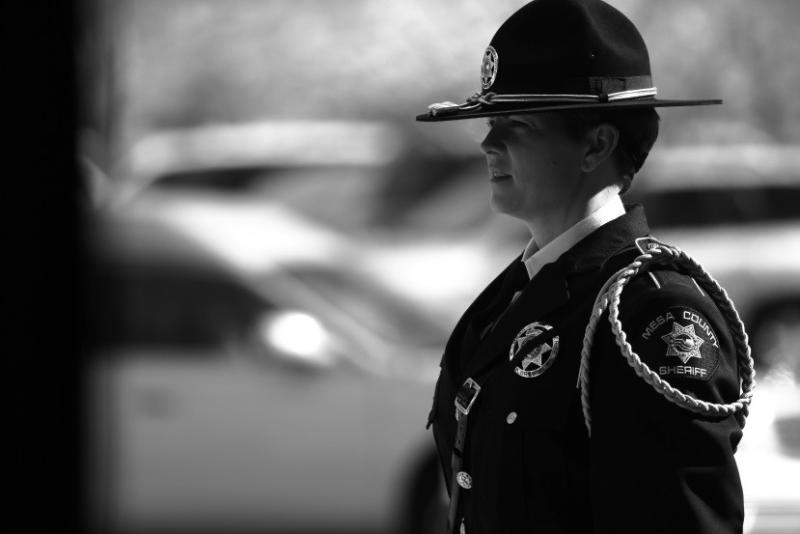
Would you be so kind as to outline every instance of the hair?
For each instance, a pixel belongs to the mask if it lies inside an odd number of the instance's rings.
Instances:
[[[586,133],[596,126],[605,123],[610,124],[618,130],[619,136],[617,146],[613,154],[622,176],[622,186],[621,193],[625,193],[630,187],[634,175],[642,166],[658,136],[660,117],[654,108],[638,108],[618,109],[592,109],[570,110],[561,113],[567,135],[575,139],[582,139]]]

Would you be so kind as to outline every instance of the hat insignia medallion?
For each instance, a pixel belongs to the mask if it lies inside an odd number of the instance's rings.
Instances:
[[[497,51],[490,44],[484,53],[481,68],[481,85],[484,90],[489,89],[493,84],[497,76],[499,59]]]

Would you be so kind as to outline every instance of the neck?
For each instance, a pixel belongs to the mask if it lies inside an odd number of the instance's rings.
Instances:
[[[538,247],[542,248],[574,225],[602,207],[614,196],[619,194],[619,186],[611,185],[589,196],[575,195],[567,202],[547,212],[536,214],[525,221]]]

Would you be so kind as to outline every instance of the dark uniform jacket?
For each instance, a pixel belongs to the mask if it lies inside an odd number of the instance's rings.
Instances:
[[[605,316],[599,324],[590,359],[592,435],[589,439],[583,418],[577,381],[583,338],[593,302],[604,281],[640,254],[634,239],[650,234],[642,208],[637,206],[589,235],[553,263],[547,265],[530,281],[519,257],[482,292],[459,321],[446,346],[430,419],[448,487],[451,479],[450,459],[456,427],[454,394],[467,377],[475,378],[483,386],[469,415],[462,471],[470,476],[471,488],[461,489],[457,517],[467,533],[731,533],[743,531],[743,497],[734,454],[742,433],[734,416],[701,416],[669,402],[636,375],[621,355]],[[676,388],[710,402],[733,402],[739,397],[739,381],[733,341],[718,308],[693,279],[673,269],[661,269],[635,277],[623,292],[620,317],[629,341],[645,363]],[[513,351],[515,338],[538,333],[536,350]],[[516,290],[523,288],[521,295],[507,308]]]

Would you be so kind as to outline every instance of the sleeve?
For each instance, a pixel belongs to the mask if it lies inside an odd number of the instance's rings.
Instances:
[[[741,533],[744,511],[742,490],[734,455],[742,431],[734,416],[713,416],[694,413],[669,401],[637,375],[624,358],[611,333],[606,317],[591,354],[590,399],[592,419],[591,454],[591,490],[593,519],[596,533],[647,533],[720,534]],[[733,402],[739,397],[739,382],[733,341],[718,307],[688,277],[674,273],[659,273],[661,281],[640,277],[623,292],[620,316],[629,343],[648,367],[680,391],[710,402]]]

